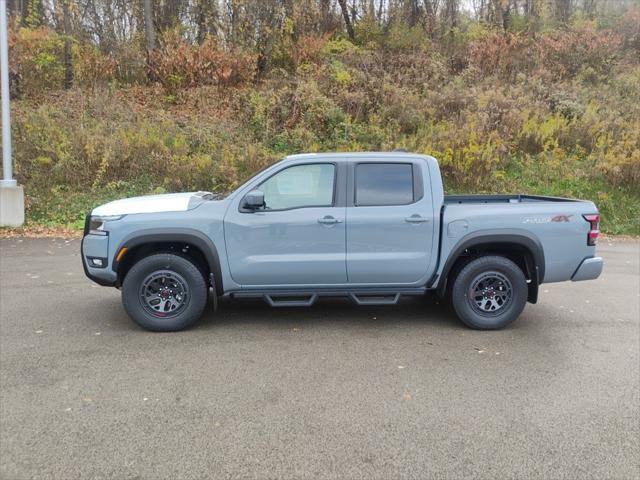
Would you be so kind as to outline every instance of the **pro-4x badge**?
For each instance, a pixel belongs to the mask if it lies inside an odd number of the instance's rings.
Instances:
[[[544,216],[526,217],[523,219],[523,223],[535,224],[552,223],[557,223],[570,222],[570,219],[575,215],[566,215],[561,214],[553,216]]]
[[[557,215],[551,218],[551,222],[569,222],[571,217],[573,217],[573,215]]]

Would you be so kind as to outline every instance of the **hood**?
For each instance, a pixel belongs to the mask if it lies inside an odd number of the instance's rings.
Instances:
[[[189,192],[185,193],[179,193],[152,195],[128,198],[113,201],[97,207],[92,211],[92,215],[101,216],[121,215],[143,213],[152,213],[186,211],[194,208],[203,202],[214,198],[213,194],[209,192]]]

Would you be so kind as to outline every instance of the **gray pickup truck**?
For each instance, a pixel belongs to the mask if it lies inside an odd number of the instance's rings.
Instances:
[[[148,330],[171,331],[187,328],[201,317],[212,289],[214,305],[218,296],[263,298],[270,306],[311,306],[321,296],[346,296],[359,305],[392,305],[403,295],[423,295],[428,292],[450,298],[457,316],[469,327],[480,329],[502,329],[520,315],[527,301],[536,304],[540,283],[596,279],[600,275],[604,262],[594,254],[599,231],[599,213],[591,201],[527,195],[491,195],[445,196],[437,160],[427,155],[395,153],[337,153],[292,155],[262,171],[227,196],[203,192],[156,195],[118,200],[95,208],[86,218],[81,257],[86,275],[99,284],[121,288],[124,308],[135,322]]]

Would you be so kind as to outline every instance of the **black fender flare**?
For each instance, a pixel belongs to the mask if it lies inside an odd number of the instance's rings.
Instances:
[[[116,257],[122,248],[132,249],[141,245],[153,243],[174,242],[185,243],[190,244],[198,248],[203,254],[207,262],[210,272],[214,275],[216,293],[220,295],[223,293],[222,278],[220,259],[217,249],[211,239],[202,232],[198,230],[187,228],[164,228],[160,229],[147,229],[137,231],[125,237],[120,243],[115,251],[112,261],[112,270],[117,273],[120,262],[116,261]]]
[[[542,283],[545,275],[545,261],[544,250],[540,241],[537,236],[526,230],[522,229],[496,229],[492,230],[483,230],[470,233],[459,240],[451,250],[445,263],[440,276],[442,280],[437,287],[439,293],[443,293],[446,288],[447,280],[448,276],[456,261],[465,250],[475,247],[498,244],[499,245],[516,245],[524,248],[531,253],[533,261],[531,274],[530,295],[530,300],[533,304],[537,298],[537,291],[538,285]]]

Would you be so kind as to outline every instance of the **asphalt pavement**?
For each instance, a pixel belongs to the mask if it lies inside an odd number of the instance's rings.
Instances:
[[[520,318],[506,330],[491,332],[470,331],[459,323],[450,310],[432,298],[408,298],[396,306],[357,307],[346,300],[320,300],[313,308],[273,309],[258,301],[221,301],[217,312],[209,311],[196,327],[186,332],[162,334],[143,331],[130,321],[121,306],[119,290],[95,286],[83,274],[79,256],[80,240],[44,239],[0,239],[0,479],[303,478],[395,479],[400,478],[576,478],[640,478],[640,242],[603,239],[598,251],[606,260],[602,278],[589,282],[542,285],[538,305],[528,305]]]

